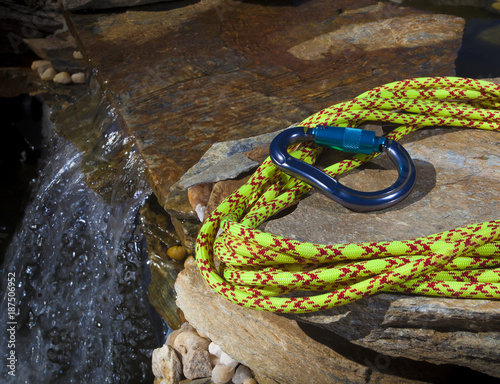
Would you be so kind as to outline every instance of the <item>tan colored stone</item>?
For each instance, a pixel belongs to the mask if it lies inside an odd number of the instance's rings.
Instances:
[[[82,72],[79,72],[72,74],[71,77],[72,82],[76,84],[85,84],[85,74]]]
[[[60,72],[54,76],[53,80],[55,83],[64,84],[69,84],[72,82],[71,77],[67,72]]]
[[[174,340],[172,345],[175,350],[182,356],[182,364],[184,365],[189,360],[188,355],[190,351],[198,349],[206,350],[208,354],[208,346],[210,343],[210,341],[206,339],[201,337],[197,334],[195,330],[186,330],[177,334]]]
[[[184,261],[184,268],[192,266],[196,264],[196,258],[195,260],[194,256],[190,255]]]
[[[184,260],[185,257],[187,253],[184,247],[182,246],[173,246],[168,249],[167,254],[169,257],[175,260],[180,261]]]
[[[210,361],[210,357],[208,351],[203,349],[193,349],[188,351],[188,352],[183,360],[183,373],[186,378],[190,379],[194,379],[206,377],[210,377],[212,373],[212,366]]]
[[[391,364],[378,374],[373,374],[375,365],[383,360],[383,355],[351,344],[330,332],[309,326],[300,325],[295,321],[272,313],[257,311],[235,305],[218,295],[204,282],[197,268],[190,267],[180,273],[176,282],[177,303],[192,324],[206,334],[226,351],[252,370],[258,379],[262,377],[283,384],[323,383],[338,382],[383,384],[390,383],[416,383],[412,378],[421,377],[420,382],[432,382],[437,376],[446,374],[447,368],[437,368],[431,364],[399,358],[391,360]]]
[[[48,67],[41,75],[41,79],[45,81],[52,81],[56,75],[56,72],[54,68],[52,67]]]
[[[34,70],[38,70],[39,67],[44,67],[52,65],[50,64],[52,63],[48,60],[36,60],[32,62],[31,69]]]
[[[227,383],[231,380],[233,376],[235,371],[234,367],[221,364],[218,364],[213,368],[212,373],[212,381],[216,384],[223,384]]]
[[[182,368],[178,358],[173,348],[168,345],[164,345],[163,347],[153,350],[152,359],[152,370],[155,377],[164,380],[161,384],[176,384],[180,381],[182,373]]]

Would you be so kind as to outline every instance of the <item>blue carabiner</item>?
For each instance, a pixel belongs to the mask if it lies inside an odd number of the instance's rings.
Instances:
[[[320,125],[314,128],[296,127],[287,129],[276,136],[270,145],[270,156],[274,164],[286,173],[294,176],[314,187],[333,200],[354,211],[370,211],[383,209],[391,206],[401,201],[411,192],[416,180],[416,171],[412,160],[407,151],[396,141],[383,137],[379,137],[373,132],[356,128],[333,127]],[[332,148],[348,152],[370,154],[374,152],[386,152],[398,169],[398,177],[395,183],[388,188],[374,192],[363,192],[348,188],[321,170],[292,156],[288,152],[289,145],[304,141],[314,141],[316,145]]]

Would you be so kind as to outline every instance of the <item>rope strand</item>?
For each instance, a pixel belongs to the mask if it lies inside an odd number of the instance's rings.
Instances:
[[[240,305],[266,311],[302,313],[321,310],[344,304],[381,292],[397,292],[438,296],[489,299],[500,299],[500,220],[476,224],[412,240],[328,245],[316,244],[289,239],[260,231],[257,227],[275,214],[297,201],[312,188],[299,180],[283,173],[267,158],[248,182],[223,201],[208,217],[201,227],[196,246],[197,265],[208,284],[221,295]],[[409,79],[384,85],[364,93],[351,101],[338,104],[312,115],[300,124],[305,127],[320,125],[341,126],[357,126],[366,121],[379,121],[400,124],[387,137],[397,140],[423,127],[444,126],[482,129],[500,131],[500,86],[484,81],[451,77]],[[324,169],[332,176],[338,176],[373,159],[377,155],[357,155],[350,159],[341,161]],[[302,145],[292,155],[313,164],[321,150],[311,145]],[[283,295],[297,290],[328,292],[302,297],[288,297]]]

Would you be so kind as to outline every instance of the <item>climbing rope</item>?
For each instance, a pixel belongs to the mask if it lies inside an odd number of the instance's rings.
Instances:
[[[311,187],[303,182],[282,172],[267,158],[246,183],[222,202],[205,220],[198,235],[196,249],[197,264],[205,280],[215,291],[239,305],[265,311],[302,313],[322,310],[345,304],[381,292],[393,292],[466,298],[500,299],[500,220],[475,224],[412,240],[328,245],[315,244],[280,237],[257,229],[264,221],[298,201]],[[391,139],[399,140],[410,133],[425,127],[461,127],[500,131],[500,86],[484,81],[452,77],[436,77],[411,79],[387,84],[366,92],[352,100],[329,107],[307,118],[299,125],[306,128],[322,125],[345,127],[356,127],[367,121],[389,122],[400,125],[386,136]],[[356,168],[377,156],[378,155],[358,155],[327,167],[324,171],[334,177]],[[303,143],[291,153],[295,157],[312,164],[322,150],[310,143]],[[295,291],[314,291],[311,295],[298,297],[286,294]]]

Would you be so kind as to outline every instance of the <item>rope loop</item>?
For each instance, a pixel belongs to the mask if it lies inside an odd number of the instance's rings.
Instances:
[[[240,305],[265,311],[302,313],[322,310],[345,304],[381,292],[391,292],[463,298],[500,299],[500,220],[475,224],[412,240],[328,245],[315,244],[285,238],[258,230],[259,225],[282,210],[296,203],[311,187],[299,180],[283,173],[267,158],[248,181],[228,197],[205,219],[197,238],[196,251],[197,264],[205,280],[217,293]],[[387,84],[368,91],[350,101],[334,105],[314,114],[299,124],[306,127],[321,125],[355,127],[367,121],[394,123],[400,125],[386,136],[396,141],[423,127],[446,126],[500,131],[500,86],[486,81],[453,77],[431,77],[410,79]],[[377,155],[358,155],[325,168],[325,172],[334,177],[349,171],[373,159]],[[318,147],[301,145],[293,152],[293,156],[313,164],[320,153]],[[305,297],[293,295],[293,291],[311,291],[316,293]]]

